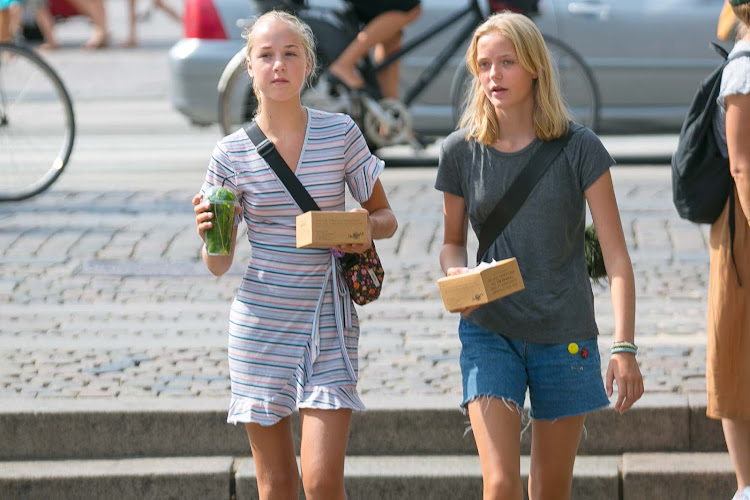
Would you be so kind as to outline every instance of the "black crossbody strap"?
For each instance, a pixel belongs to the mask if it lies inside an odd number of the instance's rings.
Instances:
[[[568,142],[572,134],[569,128],[567,133],[559,138],[541,144],[532,156],[527,164],[514,180],[502,198],[485,221],[479,236],[479,246],[477,254],[477,263],[481,262],[490,245],[494,242],[521,207],[539,181]]]
[[[319,211],[320,208],[276,149],[273,143],[269,140],[258,126],[256,122],[253,121],[244,127],[246,133],[255,145],[258,152],[275,172],[297,204],[303,212],[312,211]]]

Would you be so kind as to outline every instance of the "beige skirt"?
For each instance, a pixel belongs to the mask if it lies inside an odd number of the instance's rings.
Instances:
[[[707,367],[706,371],[708,399],[707,416],[716,419],[726,418],[750,420],[750,229],[735,190],[735,223],[734,256],[736,271],[733,264],[730,250],[729,215],[729,202],[718,219],[712,226],[710,233],[710,264],[707,327]]]

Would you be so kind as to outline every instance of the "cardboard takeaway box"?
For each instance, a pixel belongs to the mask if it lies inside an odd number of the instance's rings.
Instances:
[[[524,285],[516,258],[510,258],[475,268],[464,274],[440,278],[438,283],[443,301],[447,310],[453,312],[472,306],[485,304],[524,289]]]
[[[333,246],[344,244],[359,244],[366,243],[367,234],[368,214],[364,212],[324,211],[309,211],[296,217],[296,248],[329,248]]]

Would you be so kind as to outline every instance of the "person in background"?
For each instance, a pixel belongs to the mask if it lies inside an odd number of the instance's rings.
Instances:
[[[45,42],[40,45],[40,49],[47,50],[54,50],[60,48],[60,44],[55,34],[54,28],[55,20],[47,4],[47,0],[29,0],[28,4],[33,13],[37,26]]]
[[[0,0],[0,43],[7,43],[12,42],[16,30],[20,22],[20,0]]]
[[[382,62],[389,56],[399,50],[401,46],[403,28],[417,19],[421,11],[420,0],[383,0],[379,1],[367,0],[350,0],[359,19],[365,26],[358,35],[337,58],[328,66],[328,71],[334,78],[335,83],[342,83],[351,89],[360,89],[366,84],[355,66],[374,46],[374,59],[376,63]],[[381,70],[378,74],[378,80],[384,97],[397,99],[399,95],[400,65],[398,59]]]
[[[352,412],[366,410],[357,392],[359,322],[345,280],[332,250],[363,254],[375,239],[392,237],[398,226],[379,178],[385,163],[371,154],[359,129],[350,117],[302,107],[300,93],[316,66],[314,35],[308,26],[289,13],[273,10],[259,17],[247,33],[247,67],[259,105],[255,122],[322,210],[344,210],[346,187],[361,207],[351,209],[369,214],[367,244],[339,246],[333,249],[295,248],[295,217],[302,212],[243,128],[219,141],[212,156],[201,192],[193,198],[198,235],[204,240],[214,216],[203,196],[212,186],[222,185],[234,192],[240,203],[251,248],[250,260],[230,312],[228,347],[231,395],[228,423],[244,423],[250,443],[261,500],[298,498],[299,480],[290,415],[298,408],[301,422],[300,462],[304,492],[308,500],[345,500],[344,465]],[[201,256],[213,275],[222,275],[231,267],[235,243],[229,256],[209,255],[204,243]]]
[[[510,222],[481,259],[488,262],[516,256],[526,289],[496,301],[461,311],[458,333],[462,346],[460,357],[464,393],[461,408],[468,412],[481,463],[485,498],[523,499],[520,466],[520,437],[525,393],[530,392],[532,437],[528,485],[529,499],[570,499],[574,463],[587,413],[608,406],[616,382],[618,395],[613,409],[624,414],[645,391],[636,356],[634,279],[609,169],[615,162],[592,131],[571,121],[563,103],[551,59],[540,31],[528,17],[508,11],[493,15],[475,30],[465,57],[471,74],[470,97],[459,129],[442,142],[435,188],[443,192],[444,240],[439,263],[447,276],[467,273],[467,233],[469,222],[477,235],[505,191],[542,143],[570,134],[570,140]],[[592,291],[583,252],[587,202],[600,241],[610,285],[615,322],[614,341],[606,374],[606,390],[602,378]]]
[[[721,420],[728,451],[735,470],[738,490],[733,499],[750,500],[750,284],[750,163],[750,57],[738,57],[727,64],[723,70],[714,127],[720,149],[729,160],[729,167],[735,185],[722,213],[710,228],[710,262],[707,322],[707,366],[706,373],[708,398],[707,417]],[[729,55],[750,50],[750,0],[730,0],[734,17],[738,20],[737,39]],[[732,241],[730,223],[734,223],[734,236]]]
[[[90,19],[93,25],[92,29],[92,33],[88,41],[84,44],[84,48],[91,50],[101,49],[109,46],[109,35],[107,25],[107,19],[105,7],[103,0],[67,0],[78,12]]]
[[[137,35],[136,31],[137,17],[136,6],[137,0],[128,0],[128,34],[126,40],[122,43],[123,47],[131,48],[137,46]],[[182,23],[182,15],[173,8],[162,0],[153,0],[152,5],[154,9],[162,10],[167,15],[178,23]]]
[[[91,50],[106,48],[109,44],[106,12],[103,0],[65,0],[73,13],[83,15],[89,18],[93,25],[89,40],[84,44],[84,48]],[[48,0],[29,0],[28,6],[32,11],[39,29],[45,41],[39,48],[49,50],[59,49],[61,45],[55,33],[55,13]]]

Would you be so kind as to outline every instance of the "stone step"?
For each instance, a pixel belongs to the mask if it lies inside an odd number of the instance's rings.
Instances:
[[[345,482],[348,498],[359,500],[408,499],[452,500],[459,499],[478,499],[482,497],[482,482],[480,461],[477,456],[450,455],[446,456],[410,456],[348,456],[345,463]],[[577,458],[574,469],[573,492],[572,497],[590,500],[617,500],[619,496],[620,477],[619,472],[620,456],[582,456]],[[236,500],[258,499],[258,493],[253,461],[249,456],[237,460],[235,477],[236,487]],[[527,481],[530,461],[528,456],[521,456],[521,474],[523,484]]]
[[[179,456],[241,456],[247,454],[249,448],[243,425],[234,426],[226,423],[227,400],[223,398],[167,398],[150,399],[0,399],[0,460],[76,459]],[[589,415],[580,448],[581,455],[617,455],[629,452],[701,452],[726,450],[720,423],[705,418],[705,394],[692,393],[688,396],[673,394],[644,396],[635,407],[621,416],[609,408]],[[467,430],[468,420],[447,398],[405,398],[363,399],[369,411],[353,416],[348,450],[350,455],[472,455],[476,453],[474,441]],[[522,437],[522,451],[528,454],[531,432],[527,430]],[[295,440],[300,435],[297,414],[293,418]]]
[[[100,499],[108,498],[122,500],[201,499],[230,499],[234,458],[223,456],[212,457],[182,457],[81,460],[0,462],[0,498],[6,499],[73,500]]]
[[[221,499],[248,500],[258,498],[253,460],[249,457],[218,456],[214,457],[176,457],[82,460],[0,462],[0,498],[15,498],[52,500],[113,498],[128,500],[178,498],[182,500],[197,499]],[[621,455],[579,456],[575,461],[572,498],[591,500],[637,500],[663,498],[693,500],[719,500],[731,498],[736,484],[728,453],[628,453]],[[345,481],[348,497],[356,500],[482,498],[481,468],[478,457],[466,455],[410,456],[348,456],[345,465]],[[530,461],[528,456],[521,456],[521,473],[524,486],[528,477]]]

